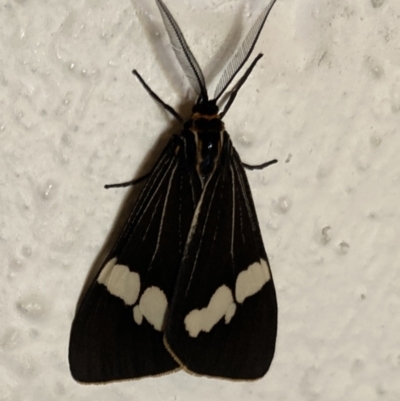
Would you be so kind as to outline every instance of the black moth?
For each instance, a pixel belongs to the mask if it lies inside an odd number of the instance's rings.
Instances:
[[[219,113],[217,103],[228,86],[250,56],[275,0],[271,1],[257,19],[238,50],[226,68],[217,86],[213,100],[209,100],[202,71],[190,50],[178,25],[163,2],[156,0],[177,58],[198,96],[191,118],[183,124],[182,134],[172,137],[150,173],[144,177],[147,181],[117,241],[78,309],[71,330],[69,356],[71,373],[76,380],[83,382],[102,382],[156,375],[182,369],[195,374],[230,379],[258,379],[268,371],[274,355],[277,329],[277,306],[275,290],[244,168],[259,169],[276,162],[275,160],[254,167],[242,163],[221,121],[231,105],[241,87],[262,55],[257,56],[230,92],[223,111]],[[138,73],[133,71],[150,95],[182,122],[182,118],[147,86]],[[125,186],[134,184],[142,179],[108,186]]]

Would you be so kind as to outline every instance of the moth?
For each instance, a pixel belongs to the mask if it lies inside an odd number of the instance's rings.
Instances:
[[[162,0],[156,0],[175,55],[197,96],[190,119],[186,121],[171,107],[164,103],[147,85],[137,71],[133,72],[150,95],[170,113],[182,123],[182,133],[171,138],[149,174],[139,179],[106,187],[120,187],[134,184],[145,179],[146,183],[120,235],[78,308],[71,329],[69,349],[69,362],[72,376],[80,382],[103,382],[159,375],[181,369],[194,374],[236,380],[248,380],[260,378],[268,371],[274,355],[277,330],[277,303],[275,289],[246,174],[244,169],[261,169],[273,164],[276,160],[253,166],[242,162],[232,143],[222,120],[242,86],[263,54],[255,58],[222,101],[222,97],[251,54],[275,1],[271,1],[258,17],[242,43],[222,74],[213,98],[209,99],[203,74],[178,25]],[[225,106],[219,111],[222,102]]]

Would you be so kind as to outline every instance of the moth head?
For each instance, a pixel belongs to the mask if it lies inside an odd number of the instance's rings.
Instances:
[[[215,100],[205,100],[207,101],[202,101],[198,102],[193,106],[192,111],[193,114],[197,114],[204,115],[213,116],[218,114],[219,109],[217,105]]]

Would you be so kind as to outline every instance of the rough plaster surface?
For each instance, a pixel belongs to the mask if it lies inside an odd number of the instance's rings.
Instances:
[[[71,1],[5,0],[0,3],[0,247],[2,259],[0,290],[0,401],[61,400],[307,400],[396,401],[400,400],[400,272],[399,268],[400,202],[399,124],[400,120],[400,2],[396,0],[277,0],[256,49],[265,54],[225,119],[226,125],[243,160],[253,164],[277,157],[280,163],[263,171],[248,173],[276,284],[280,311],[276,357],[266,378],[253,383],[235,383],[178,373],[158,378],[93,386],[77,384],[70,376],[67,359],[69,331],[76,304],[90,270],[96,269],[130,190],[103,190],[103,184],[130,179],[148,170],[167,138],[180,127],[147,95],[130,72],[136,67],[157,93],[186,116],[193,96],[173,57],[156,6],[150,1],[75,0]],[[241,36],[263,5],[264,1],[166,0],[210,81],[216,77]]]

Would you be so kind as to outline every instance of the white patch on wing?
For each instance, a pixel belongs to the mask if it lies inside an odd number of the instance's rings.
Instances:
[[[232,303],[228,308],[225,314],[225,323],[228,324],[230,322],[236,311],[236,307],[237,308],[235,303]]]
[[[140,289],[140,279],[139,274],[135,272],[131,272],[127,266],[116,264],[118,258],[113,258],[105,265],[97,279],[97,282],[104,285],[111,294],[123,300],[126,305],[133,305],[138,298]]]
[[[236,281],[235,296],[238,303],[243,303],[245,299],[257,293],[271,278],[269,268],[266,260],[260,259],[260,262],[256,262],[250,265],[247,269],[241,272],[238,276]]]
[[[143,315],[140,309],[139,305],[136,305],[133,309],[133,317],[135,322],[139,325],[141,325],[143,320]]]
[[[140,299],[139,305],[135,306],[133,313],[135,322],[140,325],[144,316],[149,323],[158,331],[162,331],[164,324],[164,322],[168,307],[168,302],[166,296],[162,290],[157,287],[153,286],[146,289]]]
[[[185,327],[191,337],[197,337],[201,331],[208,332],[225,316],[225,323],[229,323],[235,313],[236,307],[231,290],[227,286],[223,285],[217,289],[215,293],[213,294],[207,307],[200,309],[194,309],[184,318]]]
[[[107,277],[114,266],[116,264],[117,258],[112,258],[114,259],[109,260],[103,268],[100,273],[97,279],[98,282],[102,284],[104,283]]]

